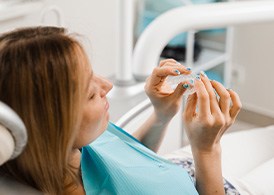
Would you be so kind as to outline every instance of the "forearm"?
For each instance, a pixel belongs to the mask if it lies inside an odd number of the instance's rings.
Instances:
[[[153,112],[150,116],[133,134],[133,136],[149,148],[155,152],[157,152],[161,144],[163,139],[168,125],[170,121],[170,119],[165,120],[161,119]]]
[[[225,194],[223,185],[223,181],[221,165],[221,148],[218,148],[213,151],[209,152],[203,152],[192,150],[195,163],[196,188],[200,195],[223,195]]]

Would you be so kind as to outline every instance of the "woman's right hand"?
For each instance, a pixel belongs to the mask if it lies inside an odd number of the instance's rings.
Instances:
[[[225,132],[234,122],[240,110],[241,106],[241,102],[239,97],[236,92],[231,90],[227,90],[222,84],[216,81],[210,81],[205,74],[200,74],[201,79],[196,79],[195,83],[196,93],[189,96],[187,102],[185,110],[183,116],[185,124],[186,132],[188,136],[192,150],[202,152],[209,152],[215,149],[220,148],[220,140],[222,136]],[[215,95],[218,94],[219,98]]]

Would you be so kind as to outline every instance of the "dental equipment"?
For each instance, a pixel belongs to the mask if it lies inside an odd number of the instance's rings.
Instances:
[[[145,79],[157,65],[159,58],[161,52],[167,43],[176,35],[184,31],[214,28],[225,27],[235,25],[251,23],[273,21],[274,19],[274,1],[268,0],[264,1],[259,1],[231,2],[186,6],[174,9],[167,12],[155,19],[145,30],[139,38],[134,49],[133,60],[133,74],[136,79],[141,81]],[[231,71],[231,67],[226,67],[227,74],[225,80],[228,85],[230,81]],[[224,58],[231,58],[227,54]],[[208,70],[204,66],[201,70]],[[180,22],[170,22],[172,21],[182,21]],[[196,72],[195,67],[192,72]]]

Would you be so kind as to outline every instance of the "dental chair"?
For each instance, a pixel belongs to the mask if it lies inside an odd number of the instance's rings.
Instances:
[[[27,132],[25,127],[22,121],[16,113],[9,107],[5,104],[0,101],[0,166],[6,162],[15,158],[19,156],[23,150],[27,142]],[[7,178],[3,175],[0,175],[0,194],[14,195],[20,194],[25,195],[32,195],[43,194],[32,188],[12,180]]]

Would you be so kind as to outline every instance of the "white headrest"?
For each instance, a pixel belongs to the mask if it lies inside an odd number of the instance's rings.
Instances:
[[[8,160],[16,158],[23,150],[27,142],[27,133],[26,128],[24,124],[18,115],[8,106],[2,102],[0,100],[0,123],[3,127],[0,127],[0,146],[1,144],[0,151],[0,155],[4,155],[0,157],[0,165]],[[11,149],[12,150],[12,154],[10,156],[10,154]],[[10,138],[12,137],[13,139]]]
[[[13,154],[13,153],[15,146],[14,140],[9,130],[4,127],[4,126],[0,124],[0,142],[1,146],[0,151],[0,165],[1,165],[11,158],[11,157]]]

